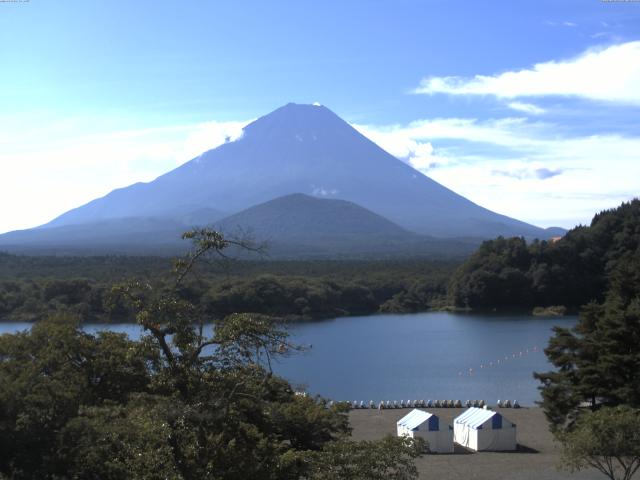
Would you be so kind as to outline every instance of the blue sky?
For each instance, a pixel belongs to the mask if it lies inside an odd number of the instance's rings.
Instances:
[[[562,1],[303,1],[163,2],[111,0],[107,2],[31,0],[17,3],[0,3],[0,202],[13,207],[0,217],[0,232],[42,224],[64,211],[136,181],[148,181],[235,134],[247,122],[288,102],[323,103],[392,153],[448,187],[493,210],[543,226],[571,226],[589,221],[595,211],[611,207],[640,194],[640,2]]]

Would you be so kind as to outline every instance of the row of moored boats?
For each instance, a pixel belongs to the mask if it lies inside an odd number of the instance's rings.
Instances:
[[[467,400],[463,402],[460,400],[405,400],[395,401],[385,400],[376,403],[371,399],[367,404],[363,401],[348,401],[339,403],[346,403],[349,408],[354,409],[376,409],[380,410],[385,409],[410,408],[461,408],[466,407],[487,408],[488,406],[484,400]],[[498,400],[496,406],[500,408],[521,408],[517,400],[512,401],[508,400]],[[333,405],[334,401],[330,401],[329,406]]]

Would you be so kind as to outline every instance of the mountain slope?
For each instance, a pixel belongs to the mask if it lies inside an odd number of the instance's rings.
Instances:
[[[184,242],[180,242],[181,234],[191,227],[175,220],[133,217],[127,218],[104,219],[80,224],[65,225],[47,228],[40,228],[10,232],[0,236],[0,250],[23,253],[52,254],[92,254],[115,253],[133,254],[164,253],[171,254],[184,247]]]
[[[236,212],[281,196],[297,192],[328,198],[337,198],[350,201],[383,216],[406,229],[423,234],[442,237],[487,237],[519,235],[530,237],[549,237],[544,230],[482,208],[425,176],[386,152],[358,132],[328,109],[321,106],[288,104],[246,126],[242,138],[209,151],[149,183],[139,183],[120,189],[60,216],[44,227],[50,227],[94,222],[108,218],[169,216],[179,206],[210,208],[227,212]]]

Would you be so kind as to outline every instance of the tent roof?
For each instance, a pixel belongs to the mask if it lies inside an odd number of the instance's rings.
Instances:
[[[417,427],[422,424],[434,415],[433,414],[417,409],[415,409],[400,419],[397,423],[398,426],[404,426],[411,430]]]
[[[462,424],[466,425],[471,428],[476,429],[490,419],[496,415],[501,415],[494,411],[482,409],[481,408],[471,407],[455,419],[454,422],[458,424]]]

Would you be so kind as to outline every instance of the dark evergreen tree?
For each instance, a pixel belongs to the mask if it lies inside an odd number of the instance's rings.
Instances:
[[[610,406],[623,405],[640,408],[640,248],[633,253],[626,253],[616,264],[616,268],[609,273],[611,287],[603,304],[592,303],[583,308],[577,325],[572,330],[557,328],[545,352],[556,370],[551,372],[535,374],[542,383],[542,406],[554,429],[559,430],[570,428],[580,413],[580,405],[585,403],[595,409],[602,405]]]

